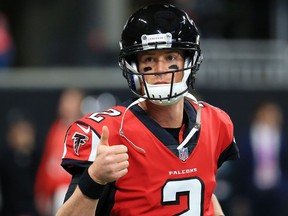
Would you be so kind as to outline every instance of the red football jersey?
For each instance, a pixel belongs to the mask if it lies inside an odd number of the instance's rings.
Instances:
[[[65,142],[65,150],[63,156],[62,166],[70,172],[76,167],[88,166],[95,159],[97,148],[103,125],[107,125],[110,131],[109,140],[109,145],[123,144],[127,146],[129,157],[129,166],[127,174],[115,182],[111,202],[108,215],[158,215],[170,215],[209,216],[215,215],[211,199],[216,183],[215,178],[217,169],[225,160],[238,158],[238,150],[233,138],[233,125],[228,115],[221,110],[206,103],[201,102],[203,106],[201,110],[201,129],[199,133],[197,143],[186,160],[182,160],[167,147],[171,143],[175,143],[175,138],[162,128],[146,114],[140,107],[136,105],[128,109],[123,120],[123,114],[126,109],[126,106],[116,106],[104,112],[89,114],[73,124],[68,131]],[[189,116],[189,110],[197,108],[196,104],[185,101],[185,111]],[[120,126],[122,120],[124,137],[120,135]]]

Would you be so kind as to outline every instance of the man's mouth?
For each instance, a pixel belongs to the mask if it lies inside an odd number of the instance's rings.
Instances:
[[[154,85],[163,84],[168,84],[168,82],[160,81],[158,81],[154,83]]]

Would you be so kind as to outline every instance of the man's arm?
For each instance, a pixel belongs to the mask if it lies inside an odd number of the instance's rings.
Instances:
[[[212,194],[212,201],[214,209],[214,215],[217,216],[224,216],[224,214],[220,204],[215,194]]]
[[[61,207],[57,212],[56,216],[77,216],[81,215],[90,216],[94,216],[95,214],[100,195],[101,195],[105,184],[109,182],[112,182],[125,175],[128,171],[128,156],[127,152],[128,150],[126,146],[122,145],[109,146],[108,140],[109,134],[108,128],[105,125],[102,130],[101,138],[99,144],[97,148],[97,154],[96,158],[89,168],[85,170],[79,180],[78,185],[73,193],[65,203]]]
[[[57,216],[73,216],[73,215],[77,216],[81,215],[85,215],[90,216],[88,215],[94,216],[96,211],[96,208],[98,203],[98,199],[96,200],[90,198],[84,195],[81,191],[78,186],[77,186],[74,192],[71,197],[67,200],[59,210],[56,215]]]

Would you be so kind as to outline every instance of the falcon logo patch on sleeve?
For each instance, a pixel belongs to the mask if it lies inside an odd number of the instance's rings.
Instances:
[[[82,146],[86,144],[86,143],[89,139],[88,136],[85,135],[77,132],[72,136],[72,138],[74,141],[74,146],[73,144],[74,152],[77,155],[79,155],[79,151],[81,144]]]

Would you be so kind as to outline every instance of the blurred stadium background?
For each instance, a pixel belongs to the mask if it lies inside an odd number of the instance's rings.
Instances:
[[[12,107],[19,107],[32,113],[37,126],[38,142],[38,149],[41,154],[44,137],[49,127],[56,115],[57,103],[61,90],[65,88],[76,87],[86,90],[87,95],[95,99],[94,103],[88,101],[83,109],[88,112],[104,92],[111,100],[96,109],[132,97],[120,70],[117,61],[120,33],[125,21],[131,12],[143,5],[154,1],[134,0],[87,0],[83,1],[73,0],[28,0],[24,1],[6,0],[0,0],[0,11],[2,18],[6,20],[6,25],[0,25],[0,58],[0,95],[1,104],[0,109],[0,141],[4,143],[5,133],[5,116]],[[196,93],[200,99],[222,108],[229,113],[235,125],[235,131],[236,137],[249,127],[252,115],[259,103],[266,101],[275,101],[284,109],[284,126],[287,132],[288,88],[288,2],[284,0],[176,0],[171,2],[186,10],[195,21],[202,36],[201,42],[204,59],[197,76],[196,85]]]

